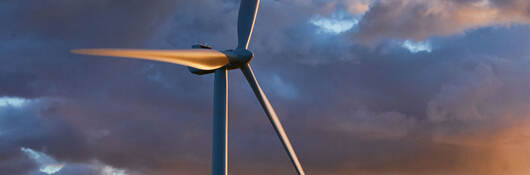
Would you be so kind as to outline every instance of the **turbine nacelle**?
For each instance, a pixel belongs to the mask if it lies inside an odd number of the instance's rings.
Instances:
[[[253,57],[253,53],[246,49],[238,48],[236,49],[232,49],[221,51],[224,54],[228,57],[229,61],[230,62],[221,68],[225,68],[228,70],[241,68],[241,66],[246,65]],[[189,71],[194,74],[201,75],[209,74],[215,72],[215,70],[204,70],[191,67],[188,67]],[[193,49],[212,49],[210,46],[202,44],[197,44],[192,46]]]

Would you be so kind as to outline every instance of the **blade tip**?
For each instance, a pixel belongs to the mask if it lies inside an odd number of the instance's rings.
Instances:
[[[72,49],[71,48],[70,53],[75,54],[83,54],[85,50],[83,49]]]
[[[97,53],[97,52],[101,52],[103,50],[99,49],[72,49],[71,48],[70,53],[74,54],[89,55],[93,55]]]

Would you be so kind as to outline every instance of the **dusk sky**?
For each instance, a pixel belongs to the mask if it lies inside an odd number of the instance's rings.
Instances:
[[[251,65],[278,114],[308,175],[530,175],[530,0],[262,0],[249,49],[255,54]],[[167,63],[69,54],[70,49],[95,48],[189,49],[193,44],[204,43],[221,50],[234,48],[237,43],[236,24],[240,0],[2,0],[0,4],[0,132],[0,175],[210,175],[212,141],[213,75],[198,76],[190,73],[186,67]],[[230,118],[229,145],[230,175],[283,175],[296,174],[282,145],[240,71],[229,72],[229,112]]]

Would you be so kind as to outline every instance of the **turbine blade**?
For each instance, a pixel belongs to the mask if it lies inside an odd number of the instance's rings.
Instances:
[[[229,63],[228,57],[223,53],[217,50],[203,49],[174,50],[145,50],[123,49],[78,49],[76,50],[71,50],[71,53],[89,55],[101,56],[122,57],[140,59],[156,61],[165,62],[182,65],[204,70],[212,70],[220,68]]]
[[[241,0],[240,8],[239,12],[238,21],[238,48],[248,49],[248,44],[250,40],[252,33],[256,15],[257,15],[260,0]]]
[[[306,175],[293,148],[282,125],[271,104],[257,81],[253,72],[249,64],[248,64],[241,67],[241,70],[249,83],[251,87],[262,107],[267,115],[277,134],[281,140],[284,147],[287,152],[288,153],[292,163],[295,167],[299,175]]]

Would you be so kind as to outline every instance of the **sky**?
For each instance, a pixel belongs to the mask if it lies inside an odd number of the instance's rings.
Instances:
[[[526,0],[262,0],[249,49],[256,55],[251,63],[260,82],[280,117],[307,174],[324,175],[526,175],[530,170],[530,2]],[[39,0],[8,0],[0,2],[0,79],[0,174],[25,175],[163,175],[170,174],[185,175],[210,174],[212,118],[213,75],[198,76],[190,73],[185,67],[166,63],[68,54],[71,48],[120,48],[187,49],[198,43],[207,44],[217,49],[230,49],[236,46],[236,24],[239,0]],[[230,174],[296,174],[274,131],[240,72],[236,70],[229,72],[229,148]]]

